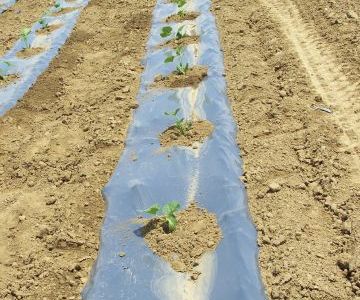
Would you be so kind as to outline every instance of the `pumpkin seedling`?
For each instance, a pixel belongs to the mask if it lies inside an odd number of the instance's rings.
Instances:
[[[31,29],[29,28],[23,28],[20,35],[21,36],[21,40],[22,40],[24,44],[24,48],[30,48],[31,46],[30,41],[29,43],[29,38],[31,31]]]
[[[176,35],[176,39],[178,40],[180,39],[189,36],[184,32],[183,34],[182,32],[185,26],[186,25],[182,25],[182,26],[178,28]]]
[[[179,8],[183,7],[186,3],[186,0],[172,0],[172,2],[176,4]]]
[[[61,12],[63,9],[63,8],[60,1],[56,1],[54,7],[55,7],[55,11],[57,12]]]
[[[165,58],[164,63],[168,63],[173,62],[176,57],[181,57],[183,55],[184,51],[184,47],[180,46],[178,46],[177,48],[176,46],[175,53],[171,52],[169,52],[167,53],[167,57]]]
[[[49,27],[48,22],[45,17],[47,16],[45,14],[44,17],[43,15],[39,21],[38,21],[41,26],[42,29],[45,29]]]
[[[145,213],[155,216],[161,211],[162,213],[162,217],[166,220],[168,227],[169,231],[172,232],[176,229],[177,223],[177,221],[175,213],[179,210],[180,206],[180,203],[176,201],[172,201],[167,203],[161,208],[159,204],[155,204],[148,208],[148,209],[144,210]]]
[[[4,61],[0,62],[0,64],[2,64],[5,66],[1,67],[0,65],[0,80],[5,80],[5,79],[8,74],[8,70],[11,65],[11,63],[7,61]]]
[[[164,26],[166,27],[162,27],[160,35],[163,39],[164,38],[170,36],[170,35],[172,32],[172,27],[170,26]]]
[[[176,73],[179,75],[185,75],[187,72],[189,68],[189,64],[188,63],[184,64],[181,61],[176,67]]]
[[[175,125],[174,123],[175,128],[179,131],[181,135],[186,135],[186,134],[192,127],[192,122],[190,121],[185,120],[184,118],[180,118],[178,117],[178,113],[180,110],[180,108],[177,108],[175,111],[171,112],[165,112],[165,115],[174,117],[175,119]]]
[[[184,17],[185,17],[186,14],[184,9],[183,8],[179,10],[177,14],[179,15],[177,16]]]

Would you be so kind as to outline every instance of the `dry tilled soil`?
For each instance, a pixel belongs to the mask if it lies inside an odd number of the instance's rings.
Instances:
[[[259,265],[269,299],[360,300],[359,135],[360,94],[359,89],[359,25],[360,5],[359,1],[292,0],[214,0],[213,5],[223,46],[229,97],[239,129],[238,140],[246,170],[242,180],[246,183],[251,214],[258,230],[258,241],[260,248]],[[104,206],[100,191],[109,179],[122,151],[132,109],[136,108],[135,98],[142,69],[140,63],[149,31],[154,1],[136,1],[92,0],[81,16],[78,25],[56,59],[19,104],[0,119],[0,291],[0,299],[10,300],[19,299],[39,300],[78,299],[98,251],[98,241]],[[0,16],[0,55],[16,40],[7,26],[16,26],[16,9],[27,12],[20,26],[27,26],[40,17],[47,3],[19,0],[14,9]]]

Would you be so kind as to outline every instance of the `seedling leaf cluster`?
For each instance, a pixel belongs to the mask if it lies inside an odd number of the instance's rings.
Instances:
[[[24,44],[24,48],[29,48],[31,47],[30,40],[29,42],[31,30],[30,28],[23,28],[20,35],[21,39],[22,40]]]
[[[180,110],[180,108],[177,108],[175,111],[171,112],[165,112],[165,115],[174,117],[175,119],[175,123],[174,125],[177,130],[183,135],[186,135],[188,131],[192,128],[192,122],[190,121],[185,120],[184,118],[180,118],[178,117],[178,113]]]
[[[180,203],[176,201],[172,201],[167,203],[161,208],[160,204],[155,204],[150,207],[144,211],[146,213],[154,216],[158,215],[159,212],[162,212],[162,217],[166,220],[168,227],[169,231],[172,232],[175,230],[178,222],[177,221],[175,213],[180,209]]]

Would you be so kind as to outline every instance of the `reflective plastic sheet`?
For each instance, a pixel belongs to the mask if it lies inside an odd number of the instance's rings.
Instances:
[[[0,0],[0,14],[5,11],[9,8],[16,3],[16,0]]]
[[[188,62],[191,66],[200,65],[208,67],[208,77],[196,88],[191,87],[176,89],[155,89],[149,88],[157,74],[168,75],[175,69],[178,59],[168,64],[163,63],[169,49],[158,48],[160,44],[172,38],[164,39],[160,37],[161,28],[165,26],[164,19],[177,11],[176,5],[159,0],[153,14],[153,23],[147,47],[148,51],[143,63],[145,67],[141,80],[140,91],[137,98],[139,105],[134,114],[133,122],[129,130],[125,149],[114,173],[102,192],[107,204],[107,210],[101,234],[100,250],[89,281],[83,292],[83,298],[87,300],[151,300],[155,299],[170,300],[264,300],[265,296],[257,264],[258,249],[256,239],[256,231],[249,216],[245,189],[240,180],[242,173],[240,156],[236,141],[236,129],[227,97],[222,54],[214,17],[210,12],[210,0],[195,0],[185,6],[187,11],[198,11],[201,15],[195,20],[171,25],[175,28],[185,24],[184,30],[200,35],[200,45],[187,45],[182,62]],[[216,214],[224,236],[215,252],[206,254],[202,259],[199,267],[202,273],[197,281],[190,281],[187,274],[177,273],[161,258],[152,253],[139,234],[140,225],[133,221],[140,212],[155,203],[163,204],[173,200],[179,200],[184,208],[191,201],[197,201],[200,206]],[[179,106],[184,117],[210,121],[214,126],[213,134],[198,148],[175,147],[160,151],[159,134],[173,124],[172,118],[164,116],[164,112],[173,111]],[[127,254],[123,258],[118,255],[122,250]]]

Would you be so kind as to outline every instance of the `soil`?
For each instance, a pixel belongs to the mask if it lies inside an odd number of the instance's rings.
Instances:
[[[158,75],[155,79],[155,83],[151,86],[154,88],[180,88],[192,86],[192,87],[196,88],[200,83],[207,75],[207,68],[200,66],[195,66],[190,68],[185,75],[179,75],[174,72],[168,76]]]
[[[166,19],[166,22],[181,22],[187,20],[195,20],[199,15],[199,13],[195,12],[187,12],[186,14],[181,16],[177,14],[171,16]]]
[[[175,126],[172,126],[163,132],[160,136],[160,143],[162,147],[167,148],[174,146],[197,147],[196,145],[203,142],[207,138],[210,136],[213,130],[213,126],[210,122],[206,121],[197,121],[192,123],[191,129],[187,131],[185,135],[180,132]]]
[[[2,56],[7,50],[11,49],[15,42],[19,39],[22,28],[29,27],[39,19],[43,14],[51,5],[48,0],[19,0],[10,8],[4,12],[0,16],[0,56]]]
[[[75,10],[79,10],[79,8],[77,7],[65,7],[67,8],[62,8],[60,11],[54,12],[50,15],[53,16],[59,16],[75,11]]]
[[[36,32],[39,34],[44,35],[45,35],[49,34],[58,29],[62,27],[64,25],[62,24],[55,24],[53,25],[49,25],[45,28],[38,29]]]
[[[350,41],[358,34],[353,18],[341,24],[332,25],[322,13],[335,14],[352,10],[358,14],[358,2],[312,1],[266,0],[259,1],[215,0],[213,6],[220,32],[223,46],[228,87],[228,94],[239,129],[237,140],[241,149],[245,172],[242,179],[246,184],[251,214],[258,230],[258,243],[260,248],[259,263],[269,299],[293,299],[340,300],[359,299],[360,294],[359,267],[360,186],[358,162],[359,156],[359,90],[354,79],[359,78],[358,45]],[[331,108],[332,113],[311,109],[315,105]]]
[[[1,221],[0,232],[0,299],[9,300],[19,299],[38,300],[81,299],[80,293],[88,277],[90,269],[97,255],[99,232],[104,212],[104,203],[100,191],[108,181],[119,159],[135,102],[142,70],[140,63],[145,54],[145,48],[150,28],[154,1],[145,0],[126,2],[110,0],[92,0],[82,13],[75,30],[54,61],[18,105],[0,119],[0,217]],[[126,30],[134,23],[138,24],[139,29]],[[42,1],[20,1],[38,3]]]
[[[16,53],[16,55],[18,58],[22,58],[27,59],[25,58],[30,58],[39,54],[45,51],[45,49],[43,48],[37,47],[35,48],[26,48]]]
[[[11,74],[13,75],[9,75],[5,76],[2,80],[0,77],[0,87],[3,87],[8,85],[15,81],[19,78],[17,75],[15,75]]]
[[[142,230],[145,240],[148,245],[155,253],[169,262],[174,270],[178,272],[186,272],[190,274],[191,279],[195,280],[200,276],[200,272],[196,268],[199,264],[199,259],[207,252],[215,250],[219,243],[222,237],[221,230],[217,222],[216,215],[208,212],[204,209],[198,207],[196,203],[192,202],[187,208],[181,211],[176,215],[178,222],[175,231],[168,233],[166,227],[166,221],[162,217],[152,219],[144,226]]]
[[[200,37],[198,36],[187,36],[180,39],[174,39],[167,42],[160,46],[160,47],[164,47],[175,48],[179,46],[186,46],[192,44],[198,44],[200,40]]]

